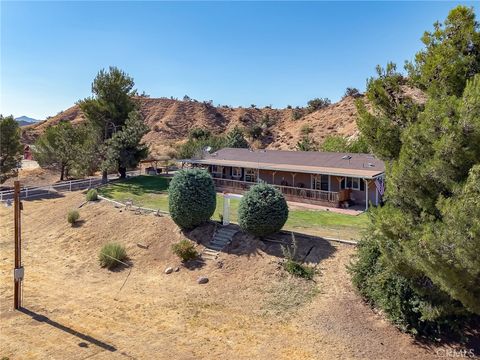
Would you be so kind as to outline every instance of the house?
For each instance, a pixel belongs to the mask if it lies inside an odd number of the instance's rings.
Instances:
[[[354,206],[368,209],[369,204],[378,205],[381,200],[383,179],[385,171],[385,163],[370,154],[271,150],[256,150],[232,148],[224,148],[211,154],[206,153],[201,159],[188,159],[180,160],[183,166],[188,163],[193,167],[202,167],[208,169],[214,180],[217,190],[234,193],[242,193],[255,183],[262,182],[275,185],[284,195],[287,201],[293,201],[333,207],[345,207]]]

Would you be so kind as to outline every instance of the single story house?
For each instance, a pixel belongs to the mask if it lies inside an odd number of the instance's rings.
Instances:
[[[287,201],[293,201],[333,207],[345,207],[354,206],[368,209],[369,204],[379,205],[383,191],[383,181],[385,170],[384,162],[369,154],[324,152],[313,152],[270,150],[256,150],[233,148],[224,148],[211,154],[206,153],[200,159],[181,159],[182,167],[188,164],[193,167],[202,167],[208,170],[212,176],[218,191],[237,193],[242,193],[255,183],[264,182],[273,185],[283,193]]]

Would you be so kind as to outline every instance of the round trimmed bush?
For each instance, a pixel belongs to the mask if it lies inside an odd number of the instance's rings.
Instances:
[[[94,201],[98,200],[98,193],[96,189],[90,189],[86,194],[86,201]]]
[[[280,230],[288,219],[288,207],[284,197],[278,190],[271,185],[265,184],[259,184],[254,186],[245,194],[240,203],[238,213],[239,225],[244,231],[253,235],[263,237],[274,233]]]
[[[205,170],[197,169],[189,169],[187,170],[182,170],[175,174],[169,185],[168,194],[169,192],[169,211],[174,222],[183,229],[191,229],[205,222],[210,219],[214,212],[216,207],[216,196],[214,184],[212,178]]]

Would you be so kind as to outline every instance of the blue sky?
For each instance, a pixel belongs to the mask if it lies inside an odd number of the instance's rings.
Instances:
[[[99,69],[113,65],[120,67],[134,77],[137,89],[153,97],[170,96],[181,98],[186,94],[200,100],[213,100],[215,104],[273,106],[278,107],[303,105],[313,97],[327,97],[337,102],[347,86],[364,89],[367,78],[375,74],[375,65],[393,61],[403,66],[404,60],[411,59],[422,46],[420,39],[424,31],[432,28],[433,22],[444,19],[456,2],[180,2],[7,2],[1,1],[1,89],[0,114],[26,115],[41,119],[70,107],[77,100],[89,96],[91,83]]]

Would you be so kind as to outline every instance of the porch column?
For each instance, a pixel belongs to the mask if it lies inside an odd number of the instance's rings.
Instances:
[[[363,179],[365,183],[366,195],[366,206],[365,210],[368,210],[369,203],[368,200],[368,181],[367,179]]]
[[[292,186],[295,187],[295,179],[296,173],[291,173],[292,177],[292,182],[293,182]]]
[[[230,199],[230,198],[227,193],[226,195],[224,192],[223,214],[223,225],[228,225],[230,224],[229,219]]]
[[[275,185],[275,177],[276,171],[273,171],[272,174],[272,185]]]

